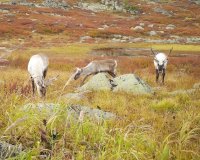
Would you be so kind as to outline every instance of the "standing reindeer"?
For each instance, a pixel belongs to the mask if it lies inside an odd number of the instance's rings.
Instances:
[[[154,57],[154,64],[156,71],[156,82],[158,83],[159,76],[162,72],[162,84],[164,84],[164,80],[166,72],[167,65],[168,61],[168,57],[171,53],[173,49],[173,46],[170,50],[168,55],[165,54],[160,52],[159,53],[155,53],[151,47],[151,52],[153,53]]]
[[[33,55],[30,59],[28,65],[28,72],[30,73],[32,84],[33,96],[35,93],[35,86],[36,86],[38,93],[40,97],[44,97],[46,94],[46,88],[48,84],[45,82],[45,78],[47,73],[49,61],[47,56],[46,58],[46,56],[37,54],[38,55]]]
[[[49,62],[48,57],[44,56],[46,55],[41,55],[37,54],[31,57],[28,64],[28,71],[30,74],[32,83],[33,95],[35,94],[35,86],[36,86],[38,93],[41,96],[39,97],[44,97],[46,94],[46,87],[45,80],[44,80],[46,76],[48,68]]]
[[[115,60],[110,59],[106,60],[96,60],[91,62],[86,66],[82,68],[77,68],[75,74],[68,80],[63,89],[68,85],[69,81],[71,81],[72,77],[73,77],[74,80],[76,80],[82,76],[84,76],[83,82],[82,80],[80,87],[81,86],[82,86],[84,82],[90,75],[94,75],[101,72],[106,72],[112,76],[112,77],[116,77],[116,73],[117,61]]]

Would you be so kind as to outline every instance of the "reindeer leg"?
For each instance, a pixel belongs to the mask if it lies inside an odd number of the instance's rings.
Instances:
[[[157,68],[156,70],[156,83],[158,83],[159,76],[159,72]]]
[[[108,72],[114,79],[116,76],[116,74],[112,72]]]
[[[163,69],[162,78],[162,84],[164,84],[165,73],[165,69]]]
[[[80,87],[84,84],[85,80],[92,74],[88,74],[90,75],[86,75],[80,85]]]
[[[44,80],[47,74],[47,70],[48,69],[44,70],[43,74]]]
[[[35,94],[35,85],[34,80],[31,76],[32,87],[33,97]]]

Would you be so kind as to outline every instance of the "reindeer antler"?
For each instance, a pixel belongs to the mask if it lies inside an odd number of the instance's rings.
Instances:
[[[152,51],[153,55],[156,55],[152,48],[151,49],[151,53]]]
[[[170,55],[173,49],[173,47],[172,47],[169,52],[168,57]]]
[[[53,77],[48,79],[48,80],[45,81],[45,85],[48,86],[52,84],[52,83],[58,79],[59,75],[57,75]]]

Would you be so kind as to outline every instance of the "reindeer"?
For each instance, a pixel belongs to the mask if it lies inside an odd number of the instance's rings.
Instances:
[[[151,51],[154,56],[154,64],[156,71],[156,81],[158,84],[159,76],[162,72],[162,84],[164,84],[164,80],[166,72],[167,65],[168,61],[168,57],[171,53],[173,49],[173,47],[172,47],[169,52],[167,56],[166,54],[160,52],[156,53],[154,52],[152,48],[151,47]]]
[[[53,81],[57,79],[58,76],[51,78],[46,81],[45,80],[45,76],[46,78],[49,62],[48,57],[47,57],[44,55],[36,54],[38,55],[33,55],[30,59],[28,65],[28,71],[30,75],[32,83],[32,87],[33,95],[35,94],[35,86],[36,86],[38,93],[40,97],[44,97],[46,94],[46,89]]]
[[[84,78],[81,83],[80,86],[82,86],[87,78],[91,75],[94,75],[101,72],[105,72],[109,74],[113,77],[116,77],[116,73],[117,61],[115,60],[109,59],[107,60],[96,60],[91,62],[86,66],[82,68],[76,68],[76,70],[75,72],[66,83],[63,89],[67,86],[72,79],[76,80],[80,78],[82,76],[84,76]]]

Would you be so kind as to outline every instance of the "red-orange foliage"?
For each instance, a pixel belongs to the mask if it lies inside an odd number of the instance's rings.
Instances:
[[[5,97],[7,95],[9,95],[13,93],[17,93],[24,96],[29,96],[31,92],[32,91],[31,86],[30,84],[22,84],[24,83],[19,81],[21,80],[14,80],[16,81],[9,82],[4,84],[3,88]]]

